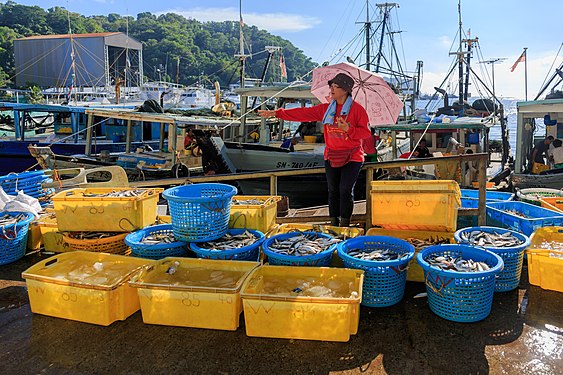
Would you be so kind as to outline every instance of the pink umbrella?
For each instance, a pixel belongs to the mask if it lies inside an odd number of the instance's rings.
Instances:
[[[328,81],[335,77],[338,73],[344,73],[353,78],[355,83],[352,94],[353,99],[360,104],[366,109],[370,122],[370,126],[385,125],[396,123],[398,117],[403,107],[403,103],[382,77],[377,74],[358,67],[349,63],[344,62],[337,64],[318,68],[313,70],[313,76],[311,92],[316,97],[322,102],[328,102],[331,100],[330,95],[330,89],[328,85]]]

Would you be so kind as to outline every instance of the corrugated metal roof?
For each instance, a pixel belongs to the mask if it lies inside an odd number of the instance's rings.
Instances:
[[[40,35],[21,38],[15,39],[18,40],[42,39],[65,39],[70,38],[70,34],[55,34],[53,35]],[[104,37],[112,35],[121,34],[121,32],[105,32],[103,33],[98,33],[76,34],[72,34],[72,38],[81,38],[100,37]]]

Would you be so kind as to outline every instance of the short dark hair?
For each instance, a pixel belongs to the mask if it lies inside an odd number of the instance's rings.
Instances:
[[[563,142],[561,139],[556,139],[553,141],[553,145],[555,148],[560,147],[562,146]]]
[[[553,141],[554,139],[554,137],[550,135],[551,136],[546,137],[547,140]]]

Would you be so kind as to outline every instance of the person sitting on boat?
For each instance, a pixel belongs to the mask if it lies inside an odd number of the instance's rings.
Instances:
[[[295,136],[295,137],[285,139],[283,143],[281,144],[280,148],[284,149],[288,149],[290,152],[294,152],[295,150],[294,145],[298,143],[299,141],[299,136]]]
[[[546,164],[544,156],[547,156],[547,152],[549,149],[550,144],[554,141],[554,136],[547,136],[544,140],[537,143],[533,148],[530,155],[530,170],[534,170],[534,163]]]
[[[309,121],[322,121],[326,146],[324,151],[325,167],[328,188],[330,224],[334,226],[349,226],[354,206],[353,190],[364,160],[364,151],[362,147],[362,140],[371,136],[367,112],[362,105],[352,99],[352,90],[354,86],[354,80],[349,76],[343,73],[338,73],[334,78],[328,81],[332,101],[328,103],[322,103],[313,107],[306,107],[289,109],[265,110],[259,110],[258,114],[265,118],[273,116],[284,120],[304,122]]]
[[[195,136],[192,129],[189,129],[186,133],[184,140],[184,148],[185,150],[189,150],[193,148],[193,147],[197,145],[196,141]]]
[[[562,147],[563,141],[560,139],[555,139],[553,142],[553,149],[551,153],[550,157],[553,163],[553,168],[556,169],[563,168],[563,145]]]
[[[418,151],[418,156],[415,157],[419,158],[426,158],[434,156],[430,153],[430,152],[427,146],[427,143],[425,139],[421,139],[418,145],[415,149],[415,152]]]

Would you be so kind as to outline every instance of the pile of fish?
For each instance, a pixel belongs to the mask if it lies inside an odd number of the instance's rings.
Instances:
[[[241,199],[243,200],[236,198],[238,199],[233,199],[232,202],[233,205],[262,205],[264,202],[264,200],[256,199],[257,198],[251,199],[245,199],[247,200]]]
[[[15,216],[13,216],[8,214],[4,214],[0,216],[0,227],[16,224],[20,221],[24,220],[28,217],[27,216],[23,214],[19,214]]]
[[[88,198],[93,197],[116,197],[120,198],[133,197],[138,197],[140,196],[148,190],[144,189],[135,189],[133,190],[114,190],[110,192],[106,193],[84,193],[83,196]],[[153,190],[149,190],[149,195],[151,195]]]
[[[153,233],[149,235],[143,237],[140,242],[143,244],[151,245],[160,244],[164,244],[177,242],[177,240],[174,235],[172,230],[158,233]]]
[[[227,233],[222,237],[218,239],[211,241],[196,244],[197,246],[204,249],[213,250],[226,250],[237,249],[245,247],[251,245],[256,242],[259,238],[250,232],[246,230],[238,235],[231,235]]]
[[[528,216],[516,210],[512,209],[506,209],[508,210],[503,210],[504,212],[517,216],[524,218],[529,218]]]
[[[314,235],[304,234],[300,234],[295,236],[281,240],[275,239],[270,245],[269,249],[274,252],[285,255],[296,256],[307,256],[320,253],[326,250],[331,246],[339,242],[339,239],[323,237]]]
[[[435,238],[431,236],[431,237],[426,239],[412,238],[414,237],[405,238],[405,242],[406,241],[413,245],[416,251],[420,251],[426,248],[427,247],[434,245],[443,244],[447,244],[449,243],[449,239],[442,237],[436,236]]]
[[[489,270],[491,268],[484,262],[476,262],[471,259],[464,259],[461,257],[453,257],[449,255],[443,255],[433,254],[425,258],[425,261],[431,265],[431,266],[436,267],[442,270],[447,270],[461,272],[480,272]]]
[[[515,247],[520,245],[524,243],[524,241],[516,237],[509,232],[502,234],[495,232],[490,233],[490,232],[476,230],[469,232],[470,231],[461,232],[460,237],[469,244],[486,247]]]
[[[384,261],[397,260],[402,258],[408,255],[408,252],[401,254],[395,251],[387,249],[376,249],[372,250],[360,249],[350,249],[347,254],[353,257],[361,260],[376,261]]]
[[[70,232],[66,234],[69,235],[67,236],[74,239],[87,240],[91,240],[98,239],[107,238],[122,234],[123,233],[115,232]]]

